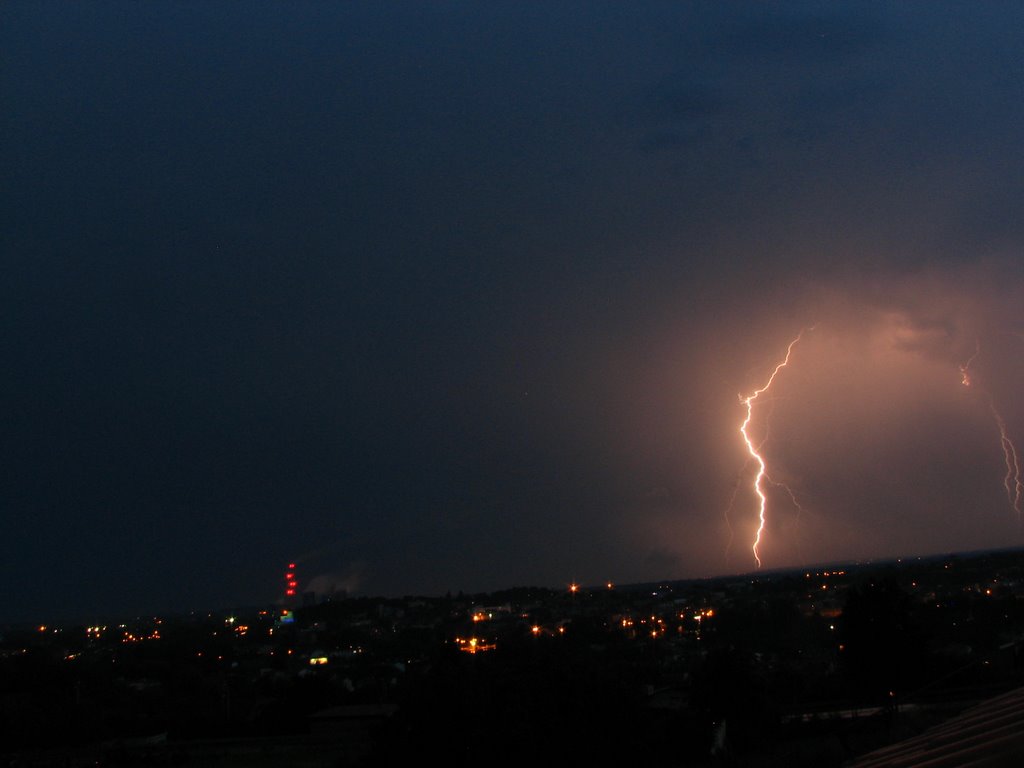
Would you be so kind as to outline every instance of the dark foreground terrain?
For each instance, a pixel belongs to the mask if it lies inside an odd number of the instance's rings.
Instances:
[[[287,610],[280,606],[179,616],[108,619],[81,626],[9,627],[0,644],[0,766],[367,766],[418,765],[437,760],[451,766],[634,764],[677,766],[841,766],[876,748],[920,733],[976,704],[1024,684],[1024,554],[1010,551],[625,587],[519,588],[491,594],[428,597],[339,599]]]

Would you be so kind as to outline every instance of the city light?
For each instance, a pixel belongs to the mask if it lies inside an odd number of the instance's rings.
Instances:
[[[490,651],[496,649],[496,643],[487,641],[474,636],[470,638],[463,638],[459,637],[455,638],[456,645],[458,646],[460,651],[473,654]]]

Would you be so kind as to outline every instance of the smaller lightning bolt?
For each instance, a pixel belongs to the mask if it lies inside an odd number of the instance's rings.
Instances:
[[[773,480],[767,476],[764,478],[774,486],[783,489],[788,495],[794,508],[797,510],[797,521],[802,516],[804,511],[795,494],[791,488],[784,483]]]
[[[998,426],[1007,470],[1004,480],[1004,485],[1008,498],[1019,518],[1022,516],[1022,497],[1024,497],[1024,484],[1021,479],[1021,472],[1017,452],[1007,433],[1007,429],[1004,420],[995,407],[990,394],[988,400],[990,408]]]
[[[766,463],[760,452],[763,440],[756,446],[747,431],[752,419],[754,404],[761,395],[769,390],[780,371],[788,365],[795,345],[800,341],[804,333],[803,329],[788,345],[784,359],[778,363],[764,385],[747,396],[740,395],[740,401],[746,409],[746,415],[739,429],[751,458],[755,461],[758,467],[753,486],[755,493],[759,500],[758,527],[751,550],[759,569],[762,565],[759,550],[766,523],[767,499],[764,488],[765,481],[775,483],[768,478]],[[792,491],[787,487],[791,497],[793,497]]]
[[[734,532],[730,516],[734,506],[742,478],[743,472],[746,468],[748,461],[743,468],[736,476],[728,504],[723,513],[724,520],[728,530],[728,539],[724,553],[725,562],[728,563],[734,537]]]
[[[1017,452],[1013,443],[1009,436],[1005,421],[996,406],[991,393],[984,391],[980,393],[985,397],[999,431],[1006,469],[1004,484],[1008,500],[1018,517],[1022,519],[1022,500],[1024,500],[1024,483],[1021,478],[1021,470]],[[960,368],[962,385],[971,389],[973,384],[969,370],[974,360],[980,353],[980,342],[976,341],[975,352]]]
[[[969,372],[970,367],[975,359],[980,353],[980,341],[976,340],[975,351],[967,361],[959,366],[959,369],[962,377],[961,382],[964,387],[971,387],[971,380]]]

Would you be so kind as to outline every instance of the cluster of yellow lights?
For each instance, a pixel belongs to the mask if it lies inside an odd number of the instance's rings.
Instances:
[[[653,637],[666,634],[668,630],[665,619],[655,615],[638,619],[628,616],[622,617],[619,621],[621,628],[627,630],[632,630],[637,624],[646,625],[643,632]],[[700,625],[702,621],[713,617],[715,613],[711,607],[692,612],[684,610],[674,614],[675,619],[682,623],[691,618]],[[680,633],[684,631],[681,623],[676,626],[676,632]]]
[[[476,637],[466,638],[461,638],[457,637],[455,641],[461,651],[474,654],[480,652],[490,651],[496,649],[496,644]]]
[[[309,664],[312,666],[322,666],[328,664],[328,657],[324,656],[319,656],[317,657],[311,657],[309,660]]]
[[[157,640],[162,639],[158,630],[154,630],[147,635],[135,635],[134,633],[126,632],[122,638],[122,643],[135,643],[150,640]]]

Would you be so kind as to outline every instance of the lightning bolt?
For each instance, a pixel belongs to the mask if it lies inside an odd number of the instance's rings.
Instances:
[[[1004,485],[1008,498],[1019,519],[1022,515],[1022,496],[1024,496],[1024,484],[1021,479],[1021,472],[1017,452],[1007,433],[1007,429],[1004,421],[994,404],[991,395],[987,395],[990,408],[998,427],[1007,470],[1004,480]]]
[[[730,516],[734,506],[742,478],[743,469],[737,475],[734,482],[729,502],[723,514],[724,520],[728,530],[728,539],[724,554],[726,564],[728,564],[730,554],[734,538],[734,532]],[[747,465],[745,462],[744,471]]]
[[[802,330],[788,345],[784,359],[778,363],[764,385],[747,396],[739,395],[741,404],[745,407],[746,415],[739,429],[750,456],[757,465],[758,469],[753,484],[753,489],[759,500],[759,508],[758,517],[759,523],[751,549],[758,568],[763,564],[759,556],[759,549],[766,525],[767,501],[764,486],[766,481],[786,488],[795,503],[795,496],[789,488],[770,479],[767,474],[767,467],[761,452],[764,440],[756,445],[748,433],[748,428],[753,417],[754,404],[762,394],[769,390],[780,371],[788,365],[794,348],[806,332]]]
[[[989,391],[982,391],[981,394],[985,397],[990,411],[997,425],[1006,468],[1004,484],[1008,500],[1020,520],[1022,516],[1022,500],[1024,500],[1024,482],[1022,482],[1020,463],[1016,449],[1009,435],[1004,419],[995,404],[994,399]],[[970,367],[974,360],[980,353],[980,342],[976,342],[974,354],[960,368],[962,385],[972,389],[973,383],[970,374]]]
[[[753,458],[748,457],[737,474],[732,486],[732,490],[728,504],[723,513],[724,520],[728,530],[728,540],[725,550],[725,560],[728,564],[734,538],[734,531],[730,516],[733,511],[743,477]],[[770,421],[777,400],[773,399],[769,401],[769,410],[764,419],[764,434],[759,444],[759,449],[766,443],[770,435]],[[792,490],[783,483],[776,482],[765,476],[765,480],[777,487],[781,487],[789,495],[793,505],[798,510],[798,520],[803,510]]]
[[[971,380],[969,371],[970,367],[975,359],[980,353],[980,341],[976,340],[975,351],[967,361],[959,366],[959,369],[961,373],[961,384],[966,387],[971,387]]]

